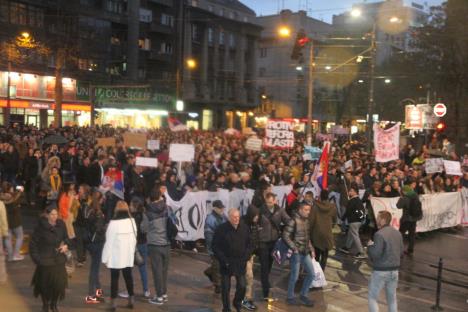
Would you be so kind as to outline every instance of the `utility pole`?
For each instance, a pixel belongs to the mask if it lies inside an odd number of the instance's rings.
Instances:
[[[376,21],[374,21],[371,36],[371,51],[369,79],[369,88],[368,103],[367,126],[366,132],[367,142],[367,147],[369,154],[372,150],[372,139],[373,117],[375,104],[374,101],[374,86],[375,64],[376,52],[377,48],[376,43]]]
[[[8,59],[8,63],[7,78],[7,91],[6,96],[7,94],[7,103],[6,108],[4,111],[4,126],[7,127],[9,126],[10,122],[11,101],[10,89],[11,87],[11,76],[10,78],[12,68],[11,67],[11,60]]]
[[[312,144],[313,126],[313,121],[312,117],[313,109],[313,93],[314,83],[313,79],[314,57],[314,47],[313,40],[310,41],[309,62],[309,70],[308,93],[308,118],[307,139],[307,143],[309,146]]]

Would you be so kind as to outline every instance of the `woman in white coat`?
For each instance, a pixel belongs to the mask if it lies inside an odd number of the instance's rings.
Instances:
[[[129,294],[127,307],[132,309],[134,304],[134,292],[132,272],[132,268],[134,265],[134,256],[136,244],[136,237],[135,233],[136,225],[134,219],[130,216],[128,204],[124,201],[118,201],[116,205],[114,217],[109,224],[106,233],[106,239],[102,256],[102,262],[111,270],[111,306],[110,311],[116,311],[116,304],[115,300],[118,294],[118,283],[120,271],[122,271],[128,293]]]

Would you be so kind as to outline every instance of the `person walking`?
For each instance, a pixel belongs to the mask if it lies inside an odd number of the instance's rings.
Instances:
[[[309,215],[312,207],[306,203],[301,203],[295,215],[291,218],[286,226],[282,236],[283,240],[293,252],[291,259],[290,258],[291,270],[288,285],[287,303],[290,305],[297,305],[302,304],[309,307],[313,307],[314,304],[312,300],[308,298],[308,293],[314,277],[314,272],[311,255],[313,251],[310,239],[310,234]],[[301,263],[307,272],[307,276],[303,282],[302,288],[300,294],[300,302],[295,298],[294,289],[300,273]]]
[[[349,190],[349,196],[350,198],[347,204],[345,213],[342,219],[343,221],[348,220],[349,227],[346,239],[346,243],[345,247],[341,248],[340,247],[340,251],[348,255],[352,250],[353,246],[356,251],[355,256],[356,259],[364,259],[365,257],[364,252],[360,238],[359,234],[359,230],[365,217],[365,210],[362,202],[358,195],[358,189],[356,185],[352,185]]]
[[[246,286],[245,273],[246,275],[246,265],[251,256],[252,250],[249,230],[246,224],[241,221],[239,209],[231,208],[228,213],[228,221],[220,225],[216,230],[213,239],[212,247],[215,256],[218,260],[220,264],[223,312],[227,312],[231,311],[230,299],[231,277],[234,276],[236,280],[236,289],[233,301],[233,306],[237,312],[241,311],[242,307],[241,303],[245,296]]]
[[[92,202],[91,189],[87,184],[83,184],[79,186],[78,195],[78,201],[74,201],[77,207],[76,212],[76,217],[73,223],[74,230],[76,239],[75,244],[77,256],[77,266],[79,267],[83,266],[83,265],[86,260],[86,244],[89,239],[88,234],[87,217],[90,212],[90,207]],[[99,210],[102,212],[102,206]],[[92,196],[95,196],[94,192]]]
[[[265,204],[260,209],[260,225],[261,229],[259,232],[259,247],[258,251],[260,263],[262,289],[264,301],[274,301],[275,299],[270,296],[270,290],[271,286],[269,281],[269,277],[273,263],[273,257],[272,253],[276,242],[282,235],[281,227],[289,222],[289,217],[284,209],[280,208],[277,204],[276,195],[272,193],[268,193],[265,197]]]
[[[100,281],[100,265],[105,238],[106,229],[104,213],[102,212],[103,196],[99,191],[94,191],[91,197],[90,207],[84,211],[85,215],[82,217],[86,218],[86,230],[85,230],[87,238],[85,241],[87,241],[86,248],[89,252],[91,258],[91,262],[88,281],[88,295],[85,299],[86,304],[91,304],[103,302],[103,293]]]
[[[213,284],[215,293],[218,294],[221,292],[221,279],[220,272],[219,263],[215,256],[213,252],[212,247],[213,236],[217,228],[222,224],[227,221],[227,219],[224,213],[225,207],[220,200],[215,200],[212,205],[213,210],[207,217],[205,222],[204,233],[207,250],[210,256],[211,260],[211,265],[203,272]]]
[[[379,211],[377,218],[377,225],[379,229],[374,236],[374,241],[369,241],[367,250],[373,271],[372,271],[369,282],[368,307],[370,312],[379,312],[378,301],[379,294],[383,287],[385,291],[388,308],[388,312],[398,312],[397,303],[396,291],[398,284],[398,272],[400,265],[400,260],[403,253],[403,241],[401,233],[395,229],[390,225],[392,218],[392,214],[387,211]]]
[[[168,229],[167,227],[169,215],[169,209],[162,194],[159,186],[155,186],[151,192],[149,200],[151,201],[147,206],[146,212],[143,216],[141,227],[141,231],[146,234],[148,246],[148,252],[156,293],[153,299],[149,299],[149,303],[157,305],[161,305],[168,301],[167,286],[167,277],[169,265],[170,249],[170,240],[168,236]]]
[[[5,241],[5,246],[8,253],[8,261],[20,261],[25,258],[20,253],[23,242],[23,231],[21,211],[19,200],[24,190],[21,186],[16,192],[13,185],[8,182],[3,182],[2,187],[2,191],[0,195],[0,199],[4,204],[6,208],[8,224],[9,229]],[[13,248],[13,236],[16,238],[15,245]]]
[[[334,239],[332,231],[333,223],[336,222],[337,212],[335,204],[329,201],[329,194],[328,190],[322,190],[320,194],[320,200],[314,200],[312,210],[309,217],[310,227],[310,235],[315,254],[315,258],[323,270],[325,270],[328,257],[329,250],[333,249],[334,245]]]
[[[65,264],[67,259],[69,242],[66,226],[62,220],[58,219],[58,211],[53,205],[46,208],[44,215],[40,219],[38,224],[31,236],[31,240],[29,246],[30,256],[36,267],[31,283],[33,287],[35,297],[41,296],[43,305],[42,312],[48,312],[49,308],[53,312],[58,312],[57,301],[65,299],[65,290],[68,284],[67,275]]]
[[[111,296],[110,311],[116,311],[116,300],[118,293],[119,276],[121,271],[123,275],[128,293],[129,294],[127,307],[131,309],[134,307],[134,289],[132,271],[134,264],[134,257],[136,245],[136,237],[135,233],[136,225],[134,220],[130,215],[128,204],[124,201],[119,200],[116,205],[114,217],[109,223],[106,232],[106,239],[102,254],[102,261],[111,272]]]
[[[8,222],[5,204],[0,199],[0,285],[6,283],[7,279],[7,275],[5,263],[5,254],[3,246],[3,238],[8,236]]]
[[[402,216],[400,220],[400,233],[404,236],[408,231],[408,247],[404,254],[412,255],[414,251],[415,238],[417,221],[422,220],[422,206],[419,197],[415,191],[409,186],[405,185],[402,189],[403,196],[398,200],[397,204],[397,208],[403,210]]]

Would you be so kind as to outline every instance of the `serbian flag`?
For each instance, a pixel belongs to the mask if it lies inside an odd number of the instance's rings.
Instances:
[[[101,185],[99,189],[102,193],[110,192],[117,196],[118,197],[123,200],[124,198],[124,188],[123,173],[121,170],[112,167],[108,169],[108,170],[105,174]]]
[[[315,168],[312,178],[313,183],[317,190],[321,190],[329,188],[328,187],[328,170],[329,162],[330,142],[325,140],[321,156]]]
[[[189,129],[177,119],[175,118],[169,117],[168,120],[169,127],[171,131],[175,132],[182,131],[186,131]]]

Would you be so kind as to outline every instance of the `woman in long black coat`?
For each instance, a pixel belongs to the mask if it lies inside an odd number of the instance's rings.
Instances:
[[[39,223],[32,236],[29,248],[31,257],[36,266],[32,281],[35,297],[41,296],[43,304],[42,312],[48,312],[49,309],[53,312],[58,311],[57,306],[57,301],[65,298],[65,290],[67,286],[67,273],[65,268],[66,258],[69,242],[66,227],[63,221],[58,219],[58,210],[54,207],[47,207],[44,215],[40,218]]]

